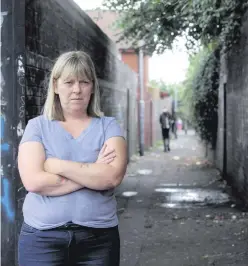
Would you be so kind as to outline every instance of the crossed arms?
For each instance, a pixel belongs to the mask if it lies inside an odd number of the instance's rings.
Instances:
[[[116,187],[120,184],[126,171],[127,163],[126,141],[121,137],[113,137],[107,140],[98,157],[97,161],[94,163],[81,163],[53,158],[45,159],[45,153],[43,145],[38,142],[25,142],[19,146],[18,161],[19,172],[24,186],[28,191],[47,196],[58,196],[67,194],[78,190],[84,187],[96,190],[104,190]]]

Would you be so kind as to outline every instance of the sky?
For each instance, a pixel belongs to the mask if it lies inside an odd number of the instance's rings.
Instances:
[[[149,80],[162,80],[167,83],[176,83],[180,82],[184,80],[188,64],[188,54],[184,51],[184,47],[183,40],[178,43],[179,49],[174,49],[174,51],[166,51],[163,55],[158,55],[154,54],[149,61]],[[99,8],[104,0],[74,0],[83,10]]]

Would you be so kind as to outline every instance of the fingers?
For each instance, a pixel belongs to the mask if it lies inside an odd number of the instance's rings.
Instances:
[[[98,160],[97,158],[97,163],[103,163],[108,164],[112,162],[115,158],[116,156],[115,149],[111,148],[111,149],[108,148],[106,144],[105,143],[99,153]]]
[[[102,154],[100,154],[104,156],[104,157],[108,156],[116,151],[113,149],[108,149],[106,150],[105,148],[105,152]]]
[[[114,158],[110,158],[104,162],[107,164],[109,164],[114,161]]]
[[[98,158],[97,162],[100,163],[104,163],[108,164],[110,163],[115,159],[116,155],[114,151],[112,152],[108,155],[106,156],[102,156],[99,158]]]
[[[103,161],[102,163],[108,164],[112,162],[113,162],[116,156],[112,156],[114,157],[109,157],[104,160]]]
[[[105,143],[100,151],[99,155],[105,154],[104,153],[105,151],[107,146]]]
[[[107,146],[107,144],[104,144],[102,148],[99,153],[99,157],[104,157],[109,155],[115,151],[112,147],[112,149],[109,149]]]
[[[115,152],[111,152],[110,154],[105,156],[100,159],[103,161],[105,161],[109,159],[114,159],[116,156]]]

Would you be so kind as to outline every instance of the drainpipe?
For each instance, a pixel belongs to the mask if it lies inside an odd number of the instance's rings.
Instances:
[[[139,54],[138,58],[139,62],[138,67],[139,65],[139,96],[140,94],[139,103],[139,150],[140,156],[144,156],[144,118],[145,112],[144,93],[144,57],[142,45],[143,47],[144,43],[145,42],[141,41],[139,43]]]

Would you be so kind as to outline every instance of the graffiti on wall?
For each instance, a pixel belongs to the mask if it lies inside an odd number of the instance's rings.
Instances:
[[[5,81],[4,77],[2,73],[2,62],[0,62],[1,76],[1,82],[0,80],[1,84],[1,105],[6,105],[6,102],[3,97],[2,94],[3,87],[5,86]],[[0,28],[2,28],[2,26],[5,16],[9,13],[7,12],[1,12],[0,23]],[[1,47],[2,45],[2,43],[0,43]]]
[[[17,136],[20,137],[23,135],[24,131],[24,127],[23,122],[25,115],[25,70],[23,61],[23,56],[21,55],[20,54],[17,58],[17,79],[20,90],[20,94],[19,111],[18,109],[19,115],[18,113],[19,121],[17,127]]]
[[[5,64],[7,64],[10,59],[11,58],[2,58],[0,63],[1,85],[1,101],[2,113],[0,114],[1,138],[1,154],[2,158],[1,163],[1,187],[2,185],[1,191],[2,189],[1,198],[1,204],[2,210],[5,215],[6,216],[8,221],[13,222],[15,218],[15,214],[13,201],[12,196],[12,184],[10,183],[10,179],[8,178],[6,173],[8,169],[11,169],[12,165],[7,163],[7,159],[11,152],[12,152],[11,147],[11,146],[6,139],[6,120],[4,114],[4,110],[7,106],[7,102],[3,95],[4,89],[6,84],[2,68]],[[8,14],[8,12],[1,12],[0,25],[1,29],[5,18]],[[1,45],[2,47],[2,42]]]
[[[15,217],[15,214],[12,200],[11,193],[11,185],[8,179],[8,178],[5,177],[3,170],[3,166],[0,167],[2,168],[1,175],[2,189],[1,202],[2,208],[6,215],[9,221],[13,222]],[[4,142],[5,136],[5,120],[3,116],[1,114],[0,118],[1,124],[1,151],[2,157],[10,151],[10,146],[8,143]],[[11,165],[6,166],[9,167],[11,167]]]
[[[4,177],[2,177],[2,186],[3,194],[1,197],[1,202],[4,213],[5,211],[6,216],[9,220],[9,221],[13,222],[15,217],[15,214],[11,198],[11,192],[10,194],[11,187],[8,179]]]
[[[0,118],[1,124],[0,122],[1,128],[1,152],[8,152],[9,150],[10,145],[8,143],[4,143],[3,141],[4,139],[4,135],[5,129],[4,131],[5,127],[5,122],[3,117],[1,114]]]

